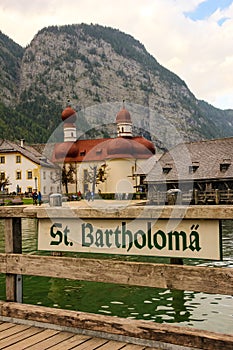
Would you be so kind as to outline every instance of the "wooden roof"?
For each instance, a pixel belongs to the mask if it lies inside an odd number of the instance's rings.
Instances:
[[[55,165],[47,158],[41,153],[37,151],[34,147],[27,145],[24,144],[23,147],[14,142],[3,139],[1,139],[0,142],[0,154],[18,153],[24,156],[33,162],[42,166],[47,167],[55,167]]]
[[[223,138],[225,139],[220,139],[200,141],[180,144],[164,154],[155,165],[147,177],[147,182],[156,182],[156,183],[177,181],[182,180],[192,181],[197,180],[206,180],[211,179],[216,180],[233,178],[233,138]]]

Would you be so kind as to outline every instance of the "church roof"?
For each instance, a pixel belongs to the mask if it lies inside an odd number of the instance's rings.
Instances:
[[[63,111],[61,115],[61,117],[64,123],[65,122],[71,124],[75,122],[76,120],[76,111],[68,105]]]
[[[131,117],[129,111],[123,107],[118,113],[116,117],[116,121],[117,125],[119,123],[132,123]]]
[[[56,144],[54,148],[53,156],[52,158],[53,162],[71,162],[94,161],[100,161],[106,159],[129,158],[142,159],[146,159],[152,156],[155,152],[155,148],[152,142],[142,137],[136,137],[128,138],[118,137],[116,138],[104,138],[98,139],[78,140],[75,142],[64,142]]]

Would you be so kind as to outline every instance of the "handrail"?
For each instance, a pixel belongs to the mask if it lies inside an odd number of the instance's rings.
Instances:
[[[180,194],[179,201],[183,203],[199,205],[208,204],[212,203],[215,204],[233,204],[233,190],[230,189],[226,190],[221,190],[217,189],[201,191],[201,190],[194,189],[189,191],[182,191]],[[169,203],[171,200],[171,196],[168,195],[167,191],[155,191],[149,194],[150,201],[154,203],[159,205],[164,203],[165,204],[176,204],[174,203]],[[175,194],[174,196],[174,201],[176,201]]]
[[[48,322],[48,317],[44,316],[47,308],[34,306],[32,314],[28,305],[13,304],[12,302],[20,300],[19,284],[20,276],[25,275],[44,276],[101,282],[174,289],[200,291],[208,293],[233,294],[233,268],[204,267],[122,261],[103,259],[75,258],[33,255],[22,254],[21,241],[21,217],[35,218],[62,217],[70,217],[70,211],[68,206],[59,208],[31,207],[16,207],[0,208],[0,217],[5,219],[5,238],[6,252],[0,255],[0,273],[6,273],[6,300],[11,302],[12,306],[6,302],[0,302],[0,317],[14,317],[30,319],[35,316],[35,321]],[[63,319],[61,315],[66,315],[64,324],[72,322],[73,326],[108,333],[113,333],[127,335],[131,337],[142,338],[149,340],[208,350],[216,350],[220,348],[231,349],[233,345],[233,336],[168,325],[160,325],[152,322],[124,320],[116,317],[94,315],[85,313],[70,312],[63,310],[53,311],[50,307],[47,310],[51,323]],[[158,217],[167,218],[171,215],[175,217],[195,218],[199,217],[208,218],[232,219],[233,215],[233,207],[219,206],[204,206],[205,210],[195,206],[186,208],[185,214],[182,207],[168,207],[163,208],[153,207],[145,209],[143,215],[147,217]],[[141,207],[132,207],[121,210],[114,208],[105,214],[106,217],[132,217],[142,212]],[[94,209],[75,208],[72,215],[78,214],[84,216],[99,217],[100,212]]]

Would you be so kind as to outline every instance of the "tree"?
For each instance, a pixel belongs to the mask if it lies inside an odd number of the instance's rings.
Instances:
[[[87,183],[91,184],[92,192],[95,193],[95,186],[101,182],[105,182],[107,178],[107,166],[106,164],[102,164],[99,168],[97,165],[91,166],[89,167],[89,171],[85,173],[85,175],[84,182]]]
[[[5,177],[0,177],[0,190],[3,191],[5,190],[5,187],[11,184],[9,180],[9,176]]]
[[[67,168],[65,164],[64,164],[62,169],[61,180],[63,186],[65,186],[65,189],[67,195],[68,193],[68,184],[71,183],[75,183],[74,175],[76,172],[75,167],[70,163]]]

